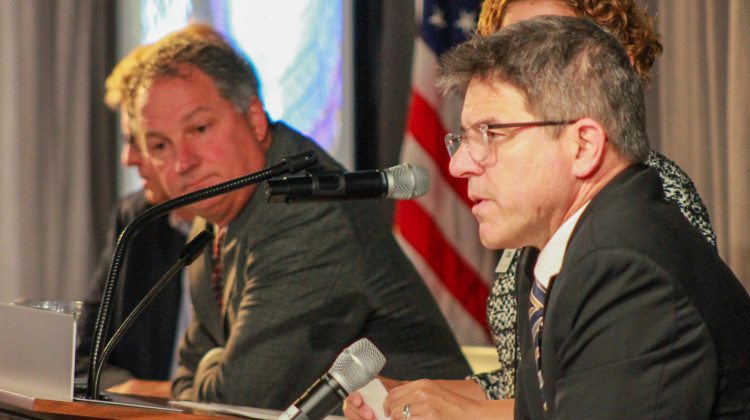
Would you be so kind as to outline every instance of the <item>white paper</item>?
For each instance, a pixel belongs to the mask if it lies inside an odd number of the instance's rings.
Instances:
[[[388,393],[380,380],[376,378],[360,389],[358,391],[361,395],[364,401],[373,411],[377,420],[390,420],[390,416],[385,416],[383,407],[383,403]]]

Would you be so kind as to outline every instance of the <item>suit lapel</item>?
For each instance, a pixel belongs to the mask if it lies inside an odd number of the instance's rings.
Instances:
[[[213,269],[213,265],[211,259],[211,250],[208,246],[202,256],[198,258],[189,266],[192,304],[195,312],[200,313],[199,317],[208,332],[216,343],[223,345],[224,341],[224,336],[221,319],[217,307],[210,281]],[[194,224],[190,238],[191,239],[206,227],[206,222],[199,218]]]
[[[228,309],[233,306],[233,302],[231,301],[232,291],[235,285],[237,277],[237,239],[229,233],[225,245],[223,254],[224,258],[224,282],[223,301],[224,303],[220,317],[222,336],[228,335],[228,331],[222,327],[233,324],[234,319],[228,319],[236,316],[236,311]]]
[[[544,418],[544,413],[534,357],[534,346],[529,321],[530,292],[534,277],[533,271],[539,252],[537,248],[528,247],[521,249],[516,278],[517,300],[517,339],[521,346],[522,353],[517,375],[517,394],[522,393],[523,397],[515,403],[525,405],[521,412],[527,411],[531,418]]]

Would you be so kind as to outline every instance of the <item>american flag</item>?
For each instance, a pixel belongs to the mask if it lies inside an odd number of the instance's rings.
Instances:
[[[402,247],[417,268],[438,302],[461,345],[485,345],[491,342],[486,319],[486,302],[494,275],[497,254],[482,247],[479,239],[477,223],[471,212],[472,203],[467,199],[467,181],[450,176],[448,169],[449,159],[443,140],[448,131],[459,131],[461,103],[458,99],[443,99],[435,87],[439,55],[467,38],[476,27],[478,0],[416,0],[416,13],[419,20],[420,34],[415,41],[410,104],[401,160],[423,166],[430,171],[432,187],[428,194],[418,199],[397,202],[395,212],[396,235]]]

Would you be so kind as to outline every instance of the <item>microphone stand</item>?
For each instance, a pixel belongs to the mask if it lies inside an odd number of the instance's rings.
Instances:
[[[220,195],[284,174],[297,172],[307,168],[317,163],[317,153],[311,151],[285,158],[279,163],[257,172],[232,180],[174,198],[155,206],[151,207],[140,214],[124,228],[119,237],[113,257],[108,277],[105,283],[95,325],[90,357],[86,399],[99,400],[99,385],[101,377],[100,358],[105,342],[106,334],[111,318],[111,301],[116,288],[123,257],[133,236],[146,224],[171,211],[200,201]]]
[[[191,264],[213,239],[214,235],[210,230],[206,229],[201,232],[194,238],[182,249],[176,262],[159,280],[149,291],[146,296],[142,299],[130,313],[110,339],[102,352],[98,366],[97,377],[101,377],[101,374],[108,358],[114,348],[119,342],[126,331],[163,289],[167,284],[171,280],[185,267]]]

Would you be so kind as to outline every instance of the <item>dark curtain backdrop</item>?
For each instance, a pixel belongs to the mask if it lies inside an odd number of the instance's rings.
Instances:
[[[0,266],[4,270],[0,286],[0,302],[25,297],[36,299],[80,299],[102,240],[108,214],[115,197],[118,141],[113,115],[102,105],[103,81],[115,62],[114,0],[0,0],[0,198],[0,219],[4,228],[0,237]],[[745,283],[750,288],[750,194],[750,123],[747,117],[750,107],[750,44],[750,27],[743,23],[750,14],[750,2],[743,0],[646,0],[650,11],[657,14],[657,26],[664,36],[665,54],[656,64],[653,87],[648,97],[649,131],[654,147],[673,159],[690,174],[708,206],[719,241],[720,253]],[[384,168],[398,163],[408,104],[412,46],[415,32],[414,6],[411,0],[355,0],[356,111],[357,168]]]

